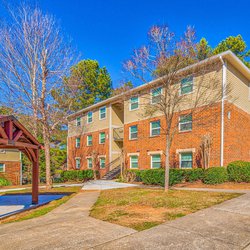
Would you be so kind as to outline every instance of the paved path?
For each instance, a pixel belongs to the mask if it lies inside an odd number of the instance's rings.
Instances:
[[[135,184],[123,183],[110,180],[92,180],[85,183],[84,184],[82,190],[101,190],[114,189],[119,188],[136,187],[140,185]]]
[[[77,195],[61,206],[44,216],[34,219],[16,223],[0,225],[0,249],[8,250],[9,249],[132,249],[216,249],[220,250],[227,249],[246,249],[250,250],[250,195],[249,193],[210,208],[202,210],[171,222],[165,223],[151,229],[140,232],[120,226],[97,220],[88,216],[89,210],[99,195],[99,191],[85,191]]]

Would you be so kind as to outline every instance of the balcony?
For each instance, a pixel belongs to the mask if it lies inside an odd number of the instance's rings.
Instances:
[[[124,131],[123,127],[118,127],[120,128],[114,128],[113,131],[113,137],[114,141],[123,141],[124,137]]]

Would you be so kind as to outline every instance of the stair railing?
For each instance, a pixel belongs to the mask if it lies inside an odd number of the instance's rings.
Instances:
[[[119,161],[120,161],[120,156],[116,158],[105,166],[105,168],[108,168],[108,172],[111,171],[111,167],[116,163]]]

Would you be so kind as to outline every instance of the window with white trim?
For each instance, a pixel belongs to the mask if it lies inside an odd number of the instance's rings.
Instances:
[[[1,163],[0,164],[0,172],[5,172],[5,164]]]
[[[137,110],[139,107],[139,97],[137,96],[135,97],[131,97],[130,100],[130,111]]]
[[[93,142],[92,139],[92,135],[88,135],[87,138],[87,146],[92,146]]]
[[[187,114],[189,115],[183,115],[179,117],[179,131],[191,131],[192,129],[192,114]]]
[[[91,111],[89,111],[87,115],[87,123],[92,123],[93,119],[93,112]]]
[[[160,102],[161,100],[162,89],[160,86],[159,88],[153,89],[151,91],[151,102],[152,104],[156,104]]]
[[[105,107],[101,107],[99,110],[99,119],[101,120],[106,118],[106,107],[104,106]]]
[[[160,120],[156,121],[150,122],[150,136],[155,136],[160,135]]]
[[[92,160],[92,158],[87,158],[87,167],[90,169],[92,169],[93,165]]]
[[[99,144],[104,144],[105,142],[105,132],[101,132],[100,134],[99,132]]]
[[[161,166],[161,154],[155,154],[151,155],[151,168],[155,169],[156,168],[160,168]]]
[[[80,148],[80,137],[77,137],[76,140],[76,148]]]
[[[76,126],[81,126],[81,117],[77,117],[76,120]]]
[[[130,168],[133,169],[137,169],[138,167],[138,155],[131,155],[130,158]]]
[[[130,126],[129,129],[129,139],[132,140],[139,138],[138,137],[138,126],[136,125],[132,126]]]
[[[99,160],[100,168],[103,169],[105,168],[105,159],[106,161],[105,157],[101,157]]]
[[[80,158],[76,158],[75,160],[76,162],[76,169],[80,169]]]
[[[180,94],[182,95],[187,94],[193,92],[193,78],[192,76],[181,80],[181,85]]]
[[[184,153],[180,153],[180,168],[187,169],[192,168],[193,164],[193,153],[191,152],[182,152]]]

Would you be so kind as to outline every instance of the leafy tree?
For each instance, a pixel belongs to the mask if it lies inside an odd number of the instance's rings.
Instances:
[[[236,35],[238,36],[230,36],[220,42],[217,46],[213,51],[214,54],[218,54],[225,51],[230,50],[244,62],[246,66],[248,66],[250,69],[250,61],[249,63],[250,55],[250,50],[247,50],[247,46],[246,41],[244,41],[241,35]]]
[[[54,97],[57,101],[59,106],[65,109],[69,107],[68,103],[71,103],[70,111],[76,111],[84,108],[95,103],[109,98],[112,92],[112,83],[111,78],[106,68],[107,67],[100,67],[98,61],[94,60],[87,59],[79,62],[71,68],[70,75],[69,77],[65,77],[64,82],[64,87],[61,91],[55,90],[53,93]]]
[[[199,61],[203,60],[211,56],[212,54],[212,49],[210,45],[209,47],[208,41],[204,38],[202,38],[197,45],[197,57]]]
[[[128,81],[122,84],[116,88],[112,90],[112,96],[114,96],[125,92],[133,88],[134,87],[132,82],[130,81]]]

